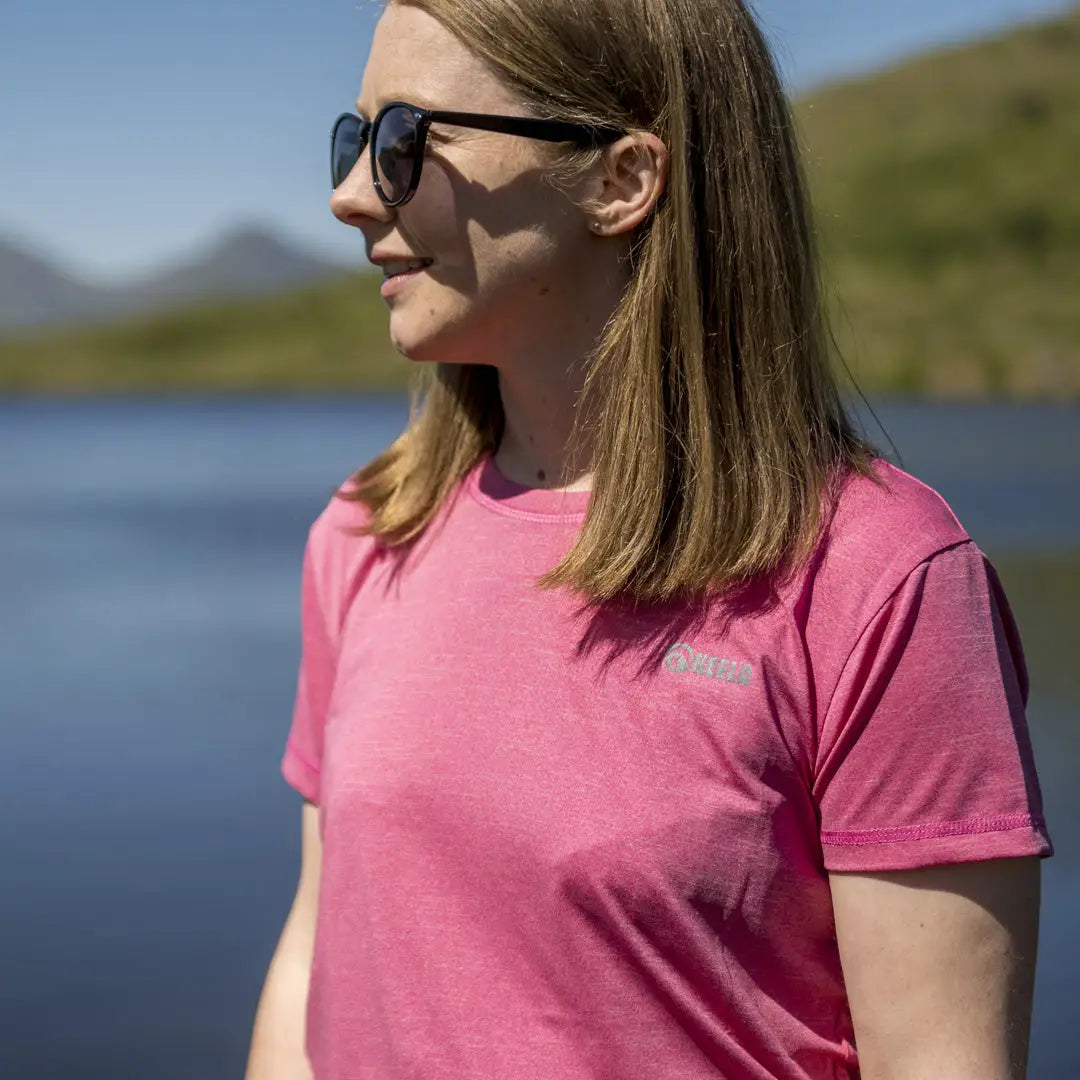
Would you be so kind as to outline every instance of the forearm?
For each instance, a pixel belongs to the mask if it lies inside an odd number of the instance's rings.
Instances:
[[[305,1018],[311,959],[310,952],[291,940],[287,928],[272,958],[258,1005],[244,1080],[313,1080],[313,1074],[305,1053]]]

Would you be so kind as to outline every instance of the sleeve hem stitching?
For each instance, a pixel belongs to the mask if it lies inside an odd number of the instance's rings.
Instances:
[[[966,835],[1031,828],[1037,831],[1045,831],[1045,823],[1042,818],[1031,815],[1009,815],[1005,816],[982,816],[963,821],[943,822],[896,828],[853,831],[822,831],[820,837],[822,845],[841,846],[853,846],[886,843],[951,836]]]

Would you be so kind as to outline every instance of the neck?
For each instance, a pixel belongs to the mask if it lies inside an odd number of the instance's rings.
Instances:
[[[623,294],[627,279],[621,265],[612,265],[609,255],[605,266],[550,288],[551,306],[543,328],[529,335],[527,345],[517,341],[511,357],[496,365],[505,422],[504,433],[493,459],[504,476],[525,486],[569,490],[592,490],[591,445],[587,430],[583,432],[576,461],[571,458],[570,438],[588,366],[602,333]],[[542,334],[553,327],[560,331],[557,342]]]
[[[533,376],[527,380],[516,379],[499,370],[500,392],[506,421],[504,433],[494,457],[499,470],[508,478],[528,487],[580,490],[589,490],[592,476],[570,462],[568,451],[579,386],[572,385],[564,378],[556,379]]]

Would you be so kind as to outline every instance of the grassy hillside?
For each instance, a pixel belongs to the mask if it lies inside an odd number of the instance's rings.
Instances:
[[[233,301],[194,310],[141,318],[126,323],[0,343],[0,390],[76,392],[173,389],[266,390],[337,388],[384,390],[404,388],[408,364],[388,343],[386,306],[378,291],[381,275],[363,274],[266,299]]]
[[[1080,120],[1080,10],[1068,16],[957,50],[933,54],[859,82],[823,88],[796,103],[818,215],[837,336],[843,358],[864,390],[956,396],[994,393],[1080,397]],[[409,364],[390,349],[377,276],[361,275],[268,300],[236,302],[184,313],[0,344],[0,389],[81,391],[186,388],[252,389],[323,388],[387,389],[403,387]]]
[[[851,367],[866,386],[953,395],[992,392],[1080,396],[1080,59],[1080,9],[1070,15],[970,47],[926,57],[865,81],[815,92],[798,106],[822,235],[827,274],[835,281],[837,337]]]

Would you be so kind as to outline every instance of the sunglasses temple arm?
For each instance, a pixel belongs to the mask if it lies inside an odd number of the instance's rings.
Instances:
[[[549,142],[580,141],[599,142],[606,136],[602,130],[583,125],[566,122],[523,117],[501,117],[467,113],[433,111],[426,114],[424,119],[429,122],[438,122],[475,129],[514,135],[523,135]],[[618,136],[614,129],[611,134]]]

